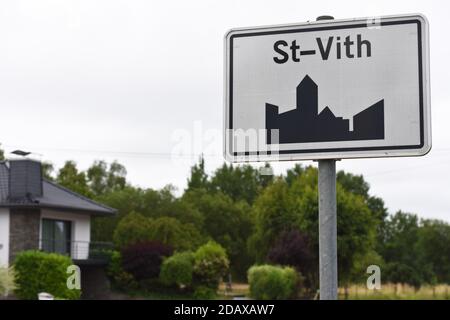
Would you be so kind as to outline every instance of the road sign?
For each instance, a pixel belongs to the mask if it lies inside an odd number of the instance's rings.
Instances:
[[[410,15],[344,20],[321,21],[287,25],[234,29],[225,34],[225,45],[225,156],[230,162],[283,160],[332,159],[369,157],[416,156],[427,154],[431,147],[428,23],[423,15]]]

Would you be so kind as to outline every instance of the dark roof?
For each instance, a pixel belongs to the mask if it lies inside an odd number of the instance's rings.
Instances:
[[[5,162],[0,162],[0,207],[19,207],[51,209],[66,211],[76,211],[81,213],[85,213],[101,215],[110,215],[115,214],[117,210],[96,202],[48,180],[43,179],[42,184],[42,196],[16,198],[12,199],[10,196],[9,181],[9,169]]]

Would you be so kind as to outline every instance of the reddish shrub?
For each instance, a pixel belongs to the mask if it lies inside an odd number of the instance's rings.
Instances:
[[[133,275],[135,279],[139,281],[147,279],[158,278],[163,258],[172,255],[173,251],[172,247],[158,242],[144,242],[142,243],[134,244],[127,247],[122,250],[122,266],[125,271]]]

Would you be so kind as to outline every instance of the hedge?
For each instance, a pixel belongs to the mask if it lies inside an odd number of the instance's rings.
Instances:
[[[255,299],[267,300],[272,299],[286,299],[293,298],[297,292],[297,286],[299,277],[294,269],[290,267],[281,267],[269,265],[263,265],[259,266],[253,266],[248,271],[248,280],[250,287],[250,296]]]
[[[199,284],[213,289],[217,289],[221,279],[225,275],[229,268],[229,262],[226,251],[224,248],[214,241],[209,241],[209,242],[198,248],[195,254],[194,271],[194,275]]]
[[[175,285],[182,286],[180,285],[188,286],[192,284],[193,272],[194,258],[194,254],[191,252],[183,252],[181,253],[177,253],[170,257],[165,259],[161,267],[160,278],[162,282],[166,285]]]
[[[15,293],[19,299],[24,299],[33,300],[38,298],[38,293],[45,292],[52,294],[55,298],[64,299],[79,299],[81,291],[76,289],[68,289],[67,284],[68,275],[67,268],[74,263],[69,257],[53,253],[46,253],[38,251],[23,251],[17,255],[14,265],[15,275],[15,281],[17,286]]]

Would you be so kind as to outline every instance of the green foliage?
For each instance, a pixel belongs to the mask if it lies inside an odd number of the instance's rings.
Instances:
[[[414,244],[417,243],[419,235],[419,220],[416,215],[404,213],[404,212],[399,211],[394,215],[388,218],[384,225],[382,239],[381,237],[382,244],[380,252],[386,262],[399,262],[403,264],[413,266],[417,262],[417,258],[413,249]]]
[[[405,213],[400,211],[384,221],[378,250],[386,262],[385,273],[385,279],[388,281],[402,283],[411,285],[417,288],[424,284],[450,283],[450,227],[447,223],[436,220],[423,220],[419,221],[417,215]]]
[[[14,268],[12,267],[8,268],[0,267],[0,297],[2,296],[6,296],[10,293],[14,291],[15,288],[16,290],[15,279],[15,275]]]
[[[187,188],[188,190],[201,189],[208,189],[209,185],[208,176],[205,171],[205,162],[203,156],[199,159],[199,163],[194,165],[191,169],[191,175],[189,179],[188,178]]]
[[[1,147],[1,143],[0,146],[0,161],[4,161],[5,160],[4,151]]]
[[[263,175],[259,170],[248,165],[236,166],[225,164],[210,175],[205,172],[205,162],[203,158],[192,167],[187,189],[181,197],[176,196],[174,187],[169,185],[160,190],[143,189],[126,184],[126,168],[116,162],[109,164],[98,160],[85,172],[77,169],[75,162],[69,161],[57,172],[56,181],[70,189],[117,209],[118,216],[92,219],[92,240],[114,241],[118,247],[142,241],[155,240],[174,247],[177,251],[194,250],[207,240],[213,240],[224,248],[230,260],[230,271],[235,280],[244,280],[249,267],[255,263],[267,263],[269,250],[278,252],[276,263],[295,262],[307,252],[311,253],[307,263],[295,263],[305,276],[312,292],[318,288],[318,214],[317,169],[311,166],[296,165],[283,176],[278,177]],[[365,271],[368,265],[374,264],[382,266],[384,280],[401,281],[414,285],[440,282],[450,283],[450,225],[441,221],[419,220],[417,216],[401,212],[389,217],[383,200],[369,194],[370,186],[363,176],[341,171],[337,174],[338,253],[340,285],[364,281],[367,277]],[[286,231],[298,232],[310,240],[302,241],[300,237],[288,246],[279,245],[275,251],[276,243]],[[296,257],[290,257],[288,248],[300,248]],[[51,167],[43,166],[46,178],[51,178]],[[194,284],[202,279],[194,270]],[[124,282],[131,281],[125,273]],[[0,159],[4,156],[0,148]]]
[[[215,299],[217,295],[215,290],[209,287],[203,286],[198,286],[194,291],[193,298],[197,300],[211,300]]]
[[[248,274],[248,282],[250,286],[250,296],[255,299],[261,300],[280,299],[285,299],[294,298],[298,292],[298,282],[299,278],[296,271],[290,267],[281,267],[269,265],[262,265],[260,266],[254,266],[249,269]]]
[[[272,176],[261,175],[258,170],[249,165],[238,166],[228,165],[225,162],[224,165],[215,171],[215,172],[211,179],[211,185],[210,187],[212,191],[220,191],[228,196],[235,201],[243,200],[250,204],[252,204],[261,190],[271,182]],[[271,168],[267,163],[266,168]]]
[[[94,196],[98,196],[107,193],[123,189],[126,184],[126,176],[127,172],[124,166],[115,161],[110,164],[108,169],[107,162],[101,161],[95,161],[93,165],[87,170],[87,177],[89,186]]]
[[[266,188],[255,201],[253,208],[255,220],[255,232],[249,242],[250,250],[256,254],[256,261],[265,262],[269,248],[274,245],[279,235],[288,230],[297,229],[311,239],[309,251],[314,255],[313,259],[318,263],[318,202],[317,179],[318,173],[316,168],[310,167],[303,168],[298,167],[289,174],[289,180],[279,178]],[[370,210],[364,197],[358,193],[363,193],[366,189],[362,186],[355,186],[355,190],[360,190],[356,193],[350,192],[338,182],[337,187],[337,206],[339,279],[344,282],[350,281],[353,268],[356,258],[365,252],[374,248],[375,244],[377,228],[379,221]],[[317,284],[318,276],[316,267],[305,275],[313,287]],[[357,185],[362,182],[358,179]]]
[[[138,285],[136,281],[132,275],[124,270],[123,271],[121,253],[117,251],[110,251],[109,254],[109,261],[108,266],[106,271],[108,276],[112,283],[112,285],[115,289],[123,291],[133,290],[137,289]]]
[[[42,162],[41,164],[43,177],[48,180],[50,181],[54,181],[54,179],[52,175],[54,170],[54,167],[52,163],[50,162]]]
[[[59,169],[56,179],[56,182],[60,185],[65,187],[84,196],[88,197],[92,197],[92,193],[88,186],[86,174],[83,172],[78,170],[76,163],[73,161],[66,161],[63,167]]]
[[[231,261],[231,271],[239,278],[245,278],[245,273],[251,263],[247,260],[249,255],[246,249],[246,243],[248,238],[252,231],[251,209],[245,201],[234,202],[230,197],[220,192],[210,193],[203,189],[196,190],[188,191],[183,197],[184,200],[191,203],[203,215],[203,222],[202,233],[213,239],[226,249]]]
[[[118,248],[122,248],[135,243],[143,242],[147,241],[151,239],[152,225],[152,221],[140,214],[135,212],[131,212],[131,213],[123,218],[117,226],[114,233],[114,243]]]
[[[195,253],[194,274],[198,282],[210,288],[217,289],[221,279],[227,273],[229,266],[229,261],[225,249],[215,242],[209,241],[208,243],[198,248]]]
[[[410,284],[416,288],[420,287],[423,281],[424,280],[420,277],[420,273],[416,272],[414,268],[408,265],[402,263],[396,262],[390,262],[392,263],[387,263],[384,269],[384,276],[385,280],[394,283]]]
[[[162,282],[166,285],[190,286],[192,284],[194,263],[195,257],[192,252],[183,252],[181,253],[177,253],[170,257],[165,259],[161,267],[160,278]]]
[[[78,299],[80,296],[80,291],[75,289],[72,290],[67,288],[67,268],[73,264],[69,257],[52,253],[47,253],[36,251],[25,251],[18,254],[15,260],[14,267],[16,274],[16,280],[17,288],[15,292],[18,297],[22,299],[37,299],[38,293],[45,292],[49,293],[56,297],[63,299]]]
[[[122,219],[117,226],[114,233],[114,242],[117,247],[120,248],[136,243],[148,241],[157,241],[170,246],[176,250],[186,250],[195,248],[203,242],[203,238],[200,233],[194,225],[188,223],[184,224],[172,217],[162,217],[155,219],[148,218],[139,213],[131,212]]]
[[[299,226],[297,214],[292,210],[293,206],[293,200],[289,194],[289,188],[286,182],[281,179],[278,179],[267,187],[256,200],[253,206],[253,211],[255,226],[255,230],[249,241],[249,249],[253,254],[256,261],[260,262],[264,261],[269,249],[275,242],[277,238],[282,232]]]
[[[420,267],[424,272],[423,276],[424,282],[429,284],[440,283],[450,284],[450,225],[442,221],[436,220],[422,220],[420,228],[418,232],[418,239],[414,249],[417,253],[418,259],[421,265]]]
[[[92,234],[94,240],[101,241],[111,241],[113,237],[114,231],[119,221],[132,212],[137,212],[148,218],[152,218],[169,217],[178,219],[181,223],[186,224],[190,223],[199,228],[202,226],[202,216],[194,206],[189,202],[179,198],[175,197],[173,188],[169,186],[158,191],[151,189],[143,189],[127,186],[122,189],[99,196],[96,200],[118,210],[118,216],[109,218],[97,218],[93,219]]]
[[[151,223],[150,234],[150,240],[158,241],[165,244],[169,245],[175,249],[173,250],[187,250],[196,248],[204,241],[199,231],[191,224],[183,224],[177,219],[170,217],[161,217],[156,219]]]

